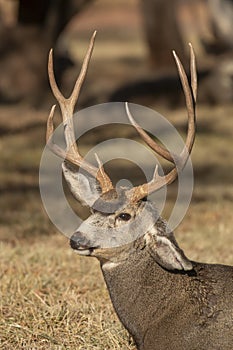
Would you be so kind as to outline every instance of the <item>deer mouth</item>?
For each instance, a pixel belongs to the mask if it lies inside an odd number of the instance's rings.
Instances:
[[[96,247],[88,247],[84,246],[80,246],[76,248],[73,248],[79,255],[88,256],[92,254],[95,248]]]
[[[75,241],[71,239],[70,241],[70,245],[72,249],[76,251],[79,255],[88,256],[92,254],[94,250],[98,248],[99,247],[91,247],[84,245],[78,245]]]

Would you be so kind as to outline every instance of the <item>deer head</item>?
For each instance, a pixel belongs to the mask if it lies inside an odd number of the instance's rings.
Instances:
[[[48,66],[49,79],[53,93],[60,106],[63,122],[67,150],[62,149],[52,141],[53,127],[53,118],[55,106],[52,107],[47,124],[47,143],[53,152],[64,159],[62,166],[64,176],[74,197],[83,204],[90,208],[91,214],[89,218],[83,222],[76,232],[72,236],[70,242],[72,248],[76,250],[78,254],[97,257],[103,263],[107,261],[118,262],[126,259],[129,253],[146,246],[157,263],[168,269],[188,270],[192,269],[192,265],[178,246],[172,233],[166,230],[166,224],[159,216],[153,203],[147,200],[148,195],[173,182],[186,164],[194,142],[195,132],[195,106],[197,87],[196,69],[194,52],[190,44],[190,58],[191,84],[190,86],[183,67],[175,52],[173,53],[181,81],[185,97],[188,117],[188,129],[184,150],[178,155],[171,155],[168,150],[154,141],[136,122],[130,112],[128,104],[125,105],[128,118],[141,137],[150,148],[165,159],[174,164],[173,168],[167,175],[160,176],[156,167],[152,181],[133,188],[115,188],[105,171],[103,165],[96,154],[97,167],[89,163],[80,155],[75,138],[73,122],[73,112],[87,71],[93,49],[96,32],[91,39],[80,73],[73,90],[69,98],[65,98],[59,90],[54,77],[52,51],[50,52]],[[81,168],[85,172],[79,173],[77,167]]]

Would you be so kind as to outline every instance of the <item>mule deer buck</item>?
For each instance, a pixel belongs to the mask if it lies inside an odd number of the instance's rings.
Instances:
[[[47,123],[47,143],[55,154],[65,159],[62,166],[64,176],[75,198],[83,204],[90,207],[91,214],[71,237],[70,246],[80,255],[95,257],[99,260],[103,275],[114,307],[119,319],[132,336],[138,349],[147,350],[233,350],[233,267],[215,264],[208,264],[190,261],[178,245],[172,232],[170,232],[165,221],[158,215],[154,204],[147,199],[148,195],[175,180],[187,161],[194,142],[195,130],[195,105],[197,89],[196,69],[194,52],[190,44],[190,56],[191,82],[190,86],[181,62],[174,52],[174,56],[184,92],[188,117],[188,130],[184,149],[179,156],[178,169],[175,165],[168,174],[161,176],[156,168],[153,179],[149,182],[133,188],[115,188],[97,156],[97,167],[86,161],[80,154],[75,139],[73,127],[73,111],[87,71],[94,44],[95,32],[92,38],[78,78],[71,96],[66,100],[57,87],[53,70],[52,52],[50,52],[48,67],[51,88],[60,106],[63,120],[66,143],[67,147],[66,151],[52,142],[54,106],[52,108]],[[127,114],[132,124],[145,142],[158,154],[174,164],[173,158],[165,147],[155,143],[135,121],[126,104]],[[77,167],[81,167],[85,173],[78,172]],[[129,237],[127,242],[122,238]]]

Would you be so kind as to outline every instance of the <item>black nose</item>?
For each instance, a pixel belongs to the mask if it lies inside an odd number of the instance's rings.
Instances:
[[[80,248],[80,247],[84,248],[88,248],[88,243],[84,236],[83,236],[81,232],[78,231],[76,232],[71,236],[70,241],[70,245],[72,249],[76,249],[76,250]]]

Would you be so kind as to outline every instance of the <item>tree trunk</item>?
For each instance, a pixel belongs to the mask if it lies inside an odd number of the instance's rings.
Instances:
[[[142,11],[144,18],[144,27],[146,39],[149,47],[149,56],[151,63],[155,68],[164,69],[164,70],[169,68],[173,69],[174,63],[171,57],[171,50],[175,49],[183,62],[186,56],[183,46],[182,38],[179,31],[179,27],[177,21],[177,5],[180,0],[175,0],[171,1],[167,0],[142,0],[141,3]]]

